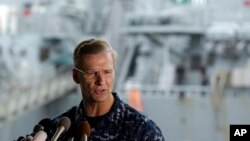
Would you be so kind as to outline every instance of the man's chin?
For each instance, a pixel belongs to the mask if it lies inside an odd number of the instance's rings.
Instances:
[[[107,100],[108,94],[106,93],[95,93],[93,98],[94,100],[94,101],[98,102],[102,102]]]

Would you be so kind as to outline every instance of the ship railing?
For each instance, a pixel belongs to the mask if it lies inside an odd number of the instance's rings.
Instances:
[[[166,97],[171,98],[190,97],[198,97],[196,98],[202,97],[211,96],[212,92],[210,86],[189,85],[175,85],[171,86],[161,87],[154,85],[141,85],[137,87],[128,87],[130,88],[124,87],[123,89],[117,90],[122,96],[127,97],[127,96],[133,88],[134,89],[138,89],[142,97]]]
[[[29,87],[23,87],[16,85],[11,86],[3,88],[3,90],[1,87],[0,102],[0,120],[11,120],[15,119],[19,116],[26,112],[35,108],[38,108],[68,93],[76,88],[76,86],[73,82],[70,72],[63,72],[65,73],[60,73],[55,76],[52,78],[44,78],[41,80],[36,84]]]

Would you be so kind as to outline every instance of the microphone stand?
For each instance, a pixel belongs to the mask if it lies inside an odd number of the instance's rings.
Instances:
[[[87,141],[88,139],[87,138],[87,134],[84,133],[80,141]]]
[[[70,141],[74,141],[74,137],[71,137],[67,140]]]

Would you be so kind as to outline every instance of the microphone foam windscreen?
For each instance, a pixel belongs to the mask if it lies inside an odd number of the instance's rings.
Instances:
[[[71,124],[71,122],[69,118],[67,117],[62,117],[59,121],[57,125],[58,127],[61,126],[65,127],[65,132],[70,128]]]
[[[42,125],[38,124],[39,125],[35,125],[33,129],[33,133],[34,131],[35,133],[41,130],[44,130],[44,127]]]
[[[81,134],[87,134],[85,135],[90,136],[91,130],[90,123],[89,125],[88,121],[82,121],[80,124],[80,128],[81,132],[80,130]]]
[[[48,118],[44,118],[46,119],[42,119],[38,124],[42,126],[43,126],[44,129],[43,130],[47,133],[48,133],[52,126],[52,120]]]

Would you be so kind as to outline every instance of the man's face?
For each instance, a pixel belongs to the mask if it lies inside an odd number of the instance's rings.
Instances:
[[[111,52],[102,52],[104,53],[93,54],[89,54],[81,57],[79,63],[80,64],[79,69],[84,71],[86,73],[79,73],[78,71],[78,76],[80,83],[81,88],[83,97],[86,102],[103,102],[108,101],[108,100],[112,95],[113,85],[115,77],[114,62]]]

